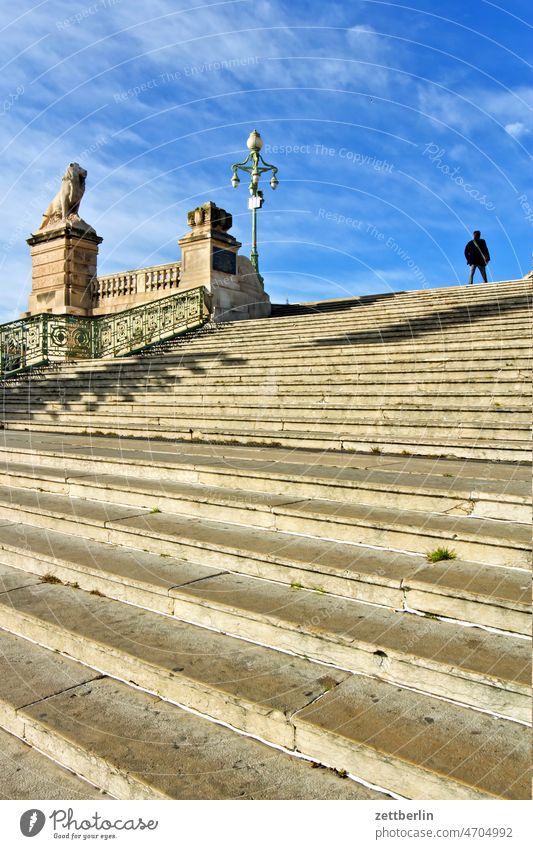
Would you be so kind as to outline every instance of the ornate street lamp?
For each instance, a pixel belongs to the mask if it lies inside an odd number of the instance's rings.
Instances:
[[[259,188],[260,176],[267,172],[273,172],[269,184],[274,191],[279,183],[277,176],[278,168],[267,163],[260,154],[263,142],[258,131],[254,129],[250,134],[247,141],[247,146],[250,152],[247,158],[241,163],[237,163],[232,166],[233,174],[231,184],[236,189],[240,182],[237,172],[241,170],[249,174],[250,178],[249,190],[250,194],[248,205],[252,212],[252,240],[251,261],[259,278],[263,282],[259,270],[257,244],[257,228],[256,213],[257,209],[262,207],[264,202],[263,193]]]

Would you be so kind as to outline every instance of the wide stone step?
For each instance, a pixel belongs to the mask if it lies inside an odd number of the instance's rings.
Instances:
[[[316,433],[349,439],[353,437],[367,441],[372,446],[379,445],[381,441],[395,439],[416,441],[420,438],[434,440],[441,438],[492,439],[503,441],[512,440],[529,441],[531,429],[528,420],[516,420],[511,414],[507,417],[495,413],[472,419],[463,419],[462,414],[447,416],[449,422],[445,425],[441,414],[407,417],[401,411],[384,415],[361,417],[358,411],[330,411],[322,408],[314,411],[229,407],[223,412],[214,407],[198,407],[196,414],[186,408],[154,409],[153,405],[136,406],[132,414],[117,406],[110,413],[99,410],[83,412],[66,409],[55,411],[33,407],[29,410],[12,409],[4,412],[4,422],[25,420],[37,424],[56,423],[59,417],[65,426],[76,424],[81,428],[98,426],[105,431],[121,432],[122,425],[125,430],[147,427],[152,429],[190,435],[194,431],[216,431],[218,425],[221,433],[243,432],[251,436],[274,433],[284,436],[304,431],[311,436]]]
[[[177,560],[166,551],[156,554],[126,545],[118,546],[50,530],[43,534],[41,528],[19,522],[0,525],[0,546],[4,562],[18,568],[30,568],[41,576],[51,574],[68,583],[77,583],[84,588],[168,614],[175,612],[170,589],[208,577],[228,568],[247,577],[255,576],[296,588],[300,587],[398,609],[438,615],[527,635],[531,633],[530,574],[524,570],[509,570],[458,560],[429,563],[421,556],[294,538],[289,546],[267,549],[257,547],[261,540],[254,535],[255,548],[250,548],[245,558],[228,550],[213,561],[213,566],[197,565],[213,556],[200,546],[180,549]]]
[[[440,336],[452,338],[455,331],[460,336],[483,337],[490,327],[495,330],[509,328],[513,333],[513,325],[526,326],[533,321],[531,297],[522,297],[512,302],[506,302],[500,314],[490,305],[480,304],[471,308],[468,304],[460,304],[450,310],[443,309],[430,312],[405,310],[402,315],[402,305],[397,305],[394,310],[385,311],[379,310],[373,311],[357,309],[343,312],[332,312],[327,315],[307,315],[280,319],[276,316],[252,320],[224,321],[207,324],[186,334],[160,342],[161,347],[181,346],[207,339],[217,338],[231,343],[248,342],[256,334],[259,340],[268,333],[273,337],[310,336],[321,334],[336,338],[344,332],[362,331],[372,333],[380,331],[410,338],[413,344],[424,344],[430,336]]]
[[[204,386],[183,394],[169,394],[169,390],[163,392],[161,387],[150,388],[141,383],[136,392],[131,394],[124,390],[98,392],[86,387],[75,392],[60,385],[46,389],[37,382],[20,387],[19,395],[14,391],[5,394],[3,403],[16,403],[20,409],[29,407],[36,398],[38,403],[85,404],[149,403],[155,406],[169,404],[180,406],[212,404],[233,399],[235,403],[244,399],[251,404],[255,399],[265,406],[302,409],[324,405],[333,407],[369,409],[414,409],[418,406],[442,411],[463,409],[483,411],[500,407],[506,410],[523,412],[529,408],[531,389],[524,384],[524,392],[503,388],[499,391],[491,391],[492,384],[485,389],[473,385],[462,394],[457,391],[429,392],[418,390],[415,401],[409,401],[410,393],[417,391],[415,386],[408,393],[388,387],[375,388],[370,385],[361,386],[357,388],[344,386],[332,387],[307,385],[304,391],[301,387],[275,386],[275,392],[260,396],[255,385],[248,394],[245,385],[241,386],[237,383],[225,386],[223,398],[219,398],[214,389]]]
[[[248,446],[262,446],[272,448],[296,448],[311,451],[319,450],[365,452],[376,451],[392,455],[414,454],[418,456],[459,458],[511,462],[529,462],[531,457],[530,441],[516,439],[500,440],[478,436],[471,440],[462,437],[454,440],[418,438],[414,441],[408,438],[385,439],[381,437],[379,446],[374,438],[370,439],[324,433],[264,431],[251,434],[246,431],[228,428],[211,430],[204,428],[200,430],[189,429],[180,431],[175,428],[167,432],[164,428],[146,425],[137,427],[121,424],[120,428],[110,428],[86,422],[76,424],[29,421],[23,418],[12,418],[3,426],[12,430],[75,435],[81,433],[85,435],[123,437],[138,439],[172,440]]]
[[[290,338],[280,334],[275,338],[268,336],[254,344],[254,340],[238,339],[228,341],[223,354],[216,335],[192,340],[159,353],[153,351],[148,359],[157,372],[167,363],[172,367],[192,365],[198,366],[200,357],[203,365],[214,363],[224,364],[227,358],[235,358],[245,362],[260,357],[262,362],[270,364],[287,361],[296,361],[299,355],[309,361],[335,361],[358,364],[398,363],[402,362],[433,363],[439,361],[459,362],[466,360],[476,361],[482,358],[504,365],[515,358],[527,360],[531,355],[528,333],[531,328],[526,322],[523,327],[512,327],[503,332],[492,331],[483,336],[466,333],[456,334],[449,338],[431,335],[424,341],[410,339],[394,340],[380,339],[377,335],[375,340],[352,342],[347,338],[342,346],[337,340],[317,334]],[[128,357],[127,361],[134,372],[141,371],[148,361],[146,356]]]
[[[343,406],[337,403],[300,403],[293,399],[283,402],[278,399],[258,397],[240,399],[238,408],[244,418],[257,417],[269,420],[284,414],[293,418],[297,410],[304,418],[337,421],[368,421],[380,423],[405,422],[418,422],[422,419],[427,423],[442,422],[444,416],[451,427],[468,423],[503,425],[510,428],[516,425],[529,426],[532,419],[530,405],[524,404],[513,409],[509,406],[495,406],[492,399],[488,399],[485,407],[470,408],[465,406],[452,409],[420,404],[409,406],[396,405],[367,407],[358,402]],[[40,397],[29,404],[28,413],[32,415],[38,412],[54,414],[61,412],[79,415],[90,412],[100,417],[121,416],[152,416],[155,409],[159,420],[186,416],[194,420],[204,416],[224,418],[235,416],[235,404],[227,405],[227,399],[207,398],[202,402],[195,404],[187,397],[179,396],[175,399],[167,394],[164,400],[156,402],[152,398],[140,395],[136,400],[126,403],[116,398],[103,402],[84,402],[66,399],[59,401]],[[20,401],[6,400],[1,407],[7,417],[26,409]]]
[[[489,412],[503,415],[527,412],[531,399],[528,391],[502,389],[492,392],[490,384],[484,389],[479,385],[468,393],[464,390],[451,392],[417,392],[415,387],[407,391],[386,387],[380,389],[367,386],[356,389],[343,386],[336,393],[330,388],[308,384],[293,391],[290,386],[265,386],[263,395],[261,386],[235,383],[226,385],[222,394],[220,388],[192,387],[190,392],[174,394],[159,387],[147,388],[139,387],[131,393],[124,387],[113,392],[106,390],[98,392],[84,390],[64,392],[50,388],[46,393],[31,383],[29,393],[17,395],[11,393],[2,403],[2,409],[31,410],[34,403],[39,406],[52,404],[62,408],[81,409],[85,406],[89,409],[122,408],[151,405],[155,410],[201,408],[232,404],[234,408],[242,404],[249,407],[284,410],[290,414],[293,409],[311,410],[334,409],[353,412],[357,410],[363,416],[384,411],[391,415],[405,411],[426,410],[447,415],[461,412],[481,416]],[[405,400],[416,394],[416,403]],[[37,395],[35,402],[31,390]]]
[[[230,351],[253,352],[253,339],[257,339],[258,351],[272,357],[273,349],[269,344],[269,338],[279,343],[279,353],[294,351],[299,346],[309,350],[320,345],[326,353],[336,350],[342,353],[342,349],[336,344],[346,328],[348,352],[355,356],[372,353],[388,355],[409,351],[423,356],[427,353],[448,351],[452,355],[463,347],[465,351],[492,350],[499,354],[504,348],[504,337],[508,337],[510,349],[522,350],[527,348],[528,331],[532,324],[532,316],[525,312],[513,316],[509,321],[488,324],[476,321],[450,327],[440,327],[436,325],[422,334],[398,335],[392,345],[376,326],[367,327],[364,321],[353,321],[348,328],[343,322],[340,328],[338,320],[330,325],[310,327],[307,323],[298,327],[278,329],[276,322],[262,323],[249,332],[230,331],[229,327],[219,327],[185,338],[176,339],[165,344],[159,352],[155,347],[150,354],[146,352],[132,356],[132,362],[142,362],[147,356],[157,359],[162,354],[171,357],[187,356],[200,350],[216,352],[222,340]],[[349,337],[358,333],[367,335],[359,337],[353,346]]]
[[[340,475],[357,471],[420,475],[428,479],[436,477],[453,478],[455,486],[462,478],[490,482],[494,486],[504,487],[515,482],[529,489],[532,463],[518,464],[404,456],[393,457],[364,453],[307,451],[259,446],[241,446],[127,438],[43,433],[36,434],[4,431],[0,434],[0,450],[5,461],[38,467],[52,465],[55,469],[65,471],[73,466],[80,471],[126,474],[160,480],[173,480],[177,477],[192,482],[204,482],[197,475],[207,466],[211,469],[229,472],[236,470],[239,474],[245,469],[260,476],[277,476],[277,469],[286,470],[288,464],[313,476],[321,473]],[[187,477],[180,475],[184,469]]]
[[[298,302],[287,306],[289,309],[303,307],[327,309],[331,306],[346,306],[350,304],[371,305],[375,304],[379,306],[390,301],[403,300],[410,300],[420,302],[427,302],[434,305],[442,300],[451,299],[456,300],[462,298],[473,300],[480,298],[496,298],[517,291],[530,291],[531,283],[528,278],[520,278],[493,282],[479,282],[475,286],[455,283],[446,286],[428,289],[419,289],[389,293],[375,293],[367,295],[317,301]],[[275,305],[277,309],[284,309],[286,305]]]
[[[479,309],[470,311],[465,307],[454,322],[444,313],[442,322],[438,314],[415,317],[414,325],[409,323],[409,315],[404,322],[400,316],[391,314],[379,316],[357,311],[345,315],[332,314],[328,317],[301,317],[290,322],[282,323],[274,318],[260,320],[252,324],[229,322],[206,326],[203,330],[162,343],[160,352],[155,346],[150,356],[158,356],[161,352],[176,353],[190,347],[194,349],[221,341],[229,347],[238,346],[251,347],[254,339],[267,351],[269,338],[292,345],[299,342],[307,343],[321,338],[335,343],[346,335],[348,343],[353,336],[359,347],[381,346],[386,336],[394,337],[394,346],[410,346],[414,349],[425,350],[434,346],[453,346],[464,341],[472,345],[497,344],[502,334],[509,333],[511,339],[520,345],[532,324],[533,315],[529,303],[523,302],[499,317]],[[143,359],[144,352],[133,355],[136,359]]]
[[[221,362],[184,366],[169,364],[158,373],[149,378],[151,383],[175,381],[205,379],[209,374],[209,380],[217,383],[227,380],[235,380],[236,374],[241,383],[246,380],[295,378],[301,375],[322,379],[324,383],[333,378],[354,383],[358,381],[382,383],[393,382],[391,377],[413,381],[413,363],[352,364],[334,361],[331,365],[326,362],[306,362],[305,357],[299,356],[294,364],[283,362],[267,365],[257,361],[243,364],[242,358],[227,359]],[[481,358],[475,361],[423,363],[420,368],[416,368],[416,381],[420,383],[453,380],[469,381],[469,377],[493,381],[503,378],[509,380],[527,380],[531,373],[531,362],[526,358],[512,358],[508,365],[498,360],[491,363]],[[83,385],[89,378],[100,386],[111,384],[138,386],[139,381],[131,369],[121,373],[115,367],[115,361],[110,361],[108,368],[103,364],[84,373],[80,368],[70,376],[61,372],[61,376],[69,381],[70,386]],[[140,372],[141,378],[147,375],[147,369],[145,365]]]
[[[103,534],[109,541],[114,533],[128,532],[138,536],[163,535],[197,520],[215,533],[225,526],[236,537],[241,533],[255,533],[267,526],[274,534],[271,544],[275,545],[275,532],[284,532],[286,543],[294,533],[320,538],[334,539],[354,545],[368,545],[425,554],[442,546],[452,548],[459,558],[510,568],[530,568],[531,540],[528,525],[472,517],[452,516],[360,504],[347,504],[319,499],[290,499],[286,497],[253,493],[243,496],[235,495],[235,508],[231,497],[218,496],[216,521],[202,517],[202,501],[175,501],[179,514],[171,512],[161,513],[156,504],[146,510],[138,506],[126,507],[127,497],[111,504],[106,501],[39,492],[25,488],[0,486],[0,516],[11,520],[18,511],[19,517],[45,527],[60,530],[75,527],[89,538],[101,539]],[[213,515],[208,506],[203,512]]]
[[[23,737],[25,741],[119,799],[300,799],[383,799],[385,795],[353,781],[343,780],[330,770],[312,769],[310,764],[161,700],[33,643],[0,630],[0,665],[2,672],[0,683],[0,722],[4,728]],[[24,668],[24,680],[8,674],[13,665]],[[482,782],[477,792],[486,792]]]
[[[118,467],[112,474],[102,471],[92,474],[94,462],[81,459],[70,467],[37,465],[4,460],[0,453],[0,484],[143,507],[150,506],[166,511],[191,512],[213,518],[221,518],[220,509],[230,511],[236,520],[243,518],[245,525],[250,518],[250,510],[262,510],[269,514],[251,523],[272,526],[271,507],[291,501],[314,498],[347,504],[364,504],[419,511],[505,520],[530,524],[532,507],[529,481],[520,478],[518,468],[508,470],[509,478],[505,482],[461,476],[428,471],[424,474],[402,470],[358,467],[344,468],[315,464],[308,466],[294,462],[277,462],[273,470],[247,459],[221,465],[200,455],[180,456],[169,455],[173,469],[172,476],[162,473],[153,477],[147,476],[143,467],[125,470]],[[269,501],[256,496],[259,492],[264,496],[278,496],[279,500]]]
[[[275,388],[279,391],[291,392],[295,387],[300,393],[302,385],[332,394],[343,394],[363,391],[367,394],[400,394],[409,391],[431,394],[435,393],[450,394],[454,390],[459,396],[466,395],[471,384],[476,393],[504,392],[511,394],[519,392],[528,397],[531,393],[530,370],[525,371],[518,377],[509,377],[503,369],[495,373],[477,375],[474,370],[467,381],[465,373],[443,376],[437,372],[426,375],[409,371],[392,376],[387,372],[380,375],[348,372],[342,376],[336,375],[334,382],[314,373],[296,375],[269,372],[265,375],[250,377],[244,380],[238,371],[232,376],[220,376],[215,368],[209,372],[194,376],[183,376],[179,382],[180,390],[190,386],[204,393],[220,391],[220,387],[229,387],[245,396],[248,391],[265,391],[265,387]],[[51,371],[39,375],[28,374],[17,378],[14,385],[20,393],[28,393],[31,387],[45,390],[47,386],[54,387],[63,394],[87,392],[96,392],[99,398],[107,393],[131,393],[133,397],[160,389],[168,392],[171,385],[174,393],[179,386],[174,386],[169,376],[150,376],[149,372],[137,380],[125,373],[121,376],[113,375],[111,370],[107,375],[78,374],[68,378],[60,372]]]
[[[0,768],[2,776],[2,786],[0,792],[0,799],[7,800],[53,800],[82,800],[93,799],[102,801],[111,798],[71,772],[65,769],[18,738],[0,728]]]
[[[530,291],[510,293],[500,299],[500,312],[497,308],[495,300],[479,298],[469,302],[467,298],[456,298],[442,299],[432,304],[428,302],[415,304],[406,300],[401,301],[397,299],[393,303],[383,301],[372,306],[360,304],[355,306],[348,304],[326,310],[321,309],[321,304],[309,307],[295,304],[292,313],[280,314],[278,307],[274,304],[269,323],[276,329],[285,329],[307,325],[323,326],[335,322],[337,329],[345,323],[350,324],[357,321],[364,326],[371,325],[384,326],[391,329],[411,328],[414,336],[422,324],[428,324],[436,328],[443,325],[461,326],[467,323],[465,316],[503,323],[515,314],[527,314],[531,301],[531,284]]]
[[[298,365],[292,366],[282,362],[271,364],[244,365],[238,358],[221,363],[217,362],[181,367],[163,363],[158,370],[139,369],[136,376],[133,370],[119,369],[114,361],[107,361],[107,368],[92,366],[86,370],[79,368],[70,374],[51,368],[35,375],[19,376],[5,381],[3,385],[14,393],[22,393],[27,385],[26,380],[42,387],[45,392],[51,386],[62,385],[64,391],[85,390],[101,392],[106,388],[129,387],[135,391],[172,385],[175,392],[182,385],[220,385],[228,383],[253,384],[276,381],[281,385],[298,383],[299,377],[307,377],[307,381],[335,392],[341,387],[374,385],[376,389],[411,383],[422,389],[432,384],[443,392],[455,384],[471,380],[477,385],[491,383],[507,387],[509,383],[527,383],[531,375],[531,361],[515,358],[504,362],[494,362],[492,366],[481,358],[469,364],[467,360],[440,366],[438,362],[418,364],[415,368],[407,363],[347,363],[307,362],[305,357],[298,356]]]
[[[294,749],[293,715],[347,679],[347,671],[368,675],[526,722],[530,721],[530,646],[527,640],[399,614],[353,601],[323,598],[317,593],[293,593],[285,588],[226,574],[208,579],[212,596],[221,595],[223,605],[244,595],[244,606],[234,602],[234,613],[244,610],[246,641],[216,631],[216,610],[207,628],[78,589],[51,583],[37,583],[0,593],[0,619],[3,628],[52,649],[63,652],[114,677],[133,682],[147,690],[285,748]],[[188,597],[194,599],[195,582],[180,590],[180,603],[186,610]],[[258,644],[277,629],[281,630],[274,649]],[[299,658],[276,650],[290,650],[295,643]]]
[[[226,462],[222,467],[207,457],[182,455],[179,460],[170,454],[174,474],[146,475],[142,466],[129,472],[118,467],[112,474],[102,471],[92,475],[91,461],[80,459],[80,465],[61,468],[0,460],[0,484],[143,507],[152,506],[166,511],[191,512],[213,518],[221,518],[220,509],[234,510],[234,518],[250,519],[250,510],[271,513],[271,508],[291,502],[317,498],[330,501],[335,514],[334,503],[368,505],[454,515],[501,519],[529,524],[531,520],[531,498],[528,481],[519,478],[517,468],[507,470],[510,478],[505,483],[463,476],[457,479],[451,474],[426,473],[380,469],[321,466],[307,467],[297,463],[277,463],[275,469],[263,469],[251,460],[233,461],[231,470]],[[251,523],[272,526],[274,520],[266,516]],[[279,496],[271,501],[267,496]]]
[[[408,312],[402,315],[400,305],[394,311],[375,313],[359,310],[342,313],[331,313],[327,316],[301,316],[282,322],[277,317],[252,323],[239,322],[239,328],[231,327],[229,323],[207,328],[202,332],[177,340],[176,347],[181,347],[189,341],[195,343],[204,339],[216,337],[229,343],[247,342],[255,335],[260,344],[266,340],[268,334],[276,338],[307,339],[322,335],[332,339],[337,339],[347,336],[363,343],[379,342],[387,336],[398,341],[409,340],[414,344],[423,346],[431,337],[453,340],[455,333],[458,337],[485,338],[491,329],[497,334],[508,329],[513,333],[515,323],[521,327],[531,326],[531,307],[529,299],[523,299],[507,306],[500,317],[492,309],[477,308],[471,309],[465,304],[452,311],[443,310],[430,312]]]
[[[261,395],[271,396],[292,394],[294,388],[301,394],[304,386],[312,392],[330,395],[360,394],[391,398],[400,401],[411,393],[426,398],[454,395],[456,403],[472,397],[469,392],[470,387],[475,395],[487,399],[502,393],[512,397],[517,395],[525,400],[531,396],[531,382],[527,372],[519,379],[506,379],[494,376],[478,379],[472,374],[472,386],[463,378],[451,380],[447,377],[439,380],[435,375],[429,382],[421,382],[411,374],[400,379],[378,381],[364,376],[357,379],[347,376],[333,382],[311,374],[296,376],[269,375],[252,379],[241,380],[238,376],[222,378],[214,374],[202,378],[196,377],[184,378],[179,381],[179,388],[170,380],[159,379],[139,381],[123,381],[111,380],[106,383],[93,380],[57,382],[51,384],[62,397],[78,397],[87,392],[95,392],[98,398],[128,396],[134,399],[139,397],[170,393],[187,397],[189,393],[215,394],[230,392],[241,397]],[[41,382],[30,377],[28,386],[34,392],[40,393]]]
[[[44,390],[32,399],[26,388],[24,394],[8,393],[2,401],[2,409],[29,407],[34,404],[54,409],[70,408],[75,410],[117,408],[133,408],[151,403],[162,409],[178,407],[185,408],[225,407],[231,398],[233,410],[237,402],[245,408],[301,409],[305,410],[326,409],[330,410],[355,411],[362,415],[368,414],[401,412],[406,414],[439,412],[448,414],[461,413],[474,417],[490,413],[501,415],[511,415],[529,413],[529,397],[519,397],[510,393],[499,397],[478,394],[470,396],[458,397],[456,392],[430,397],[426,395],[413,399],[401,394],[366,393],[362,394],[353,389],[351,394],[327,392],[311,388],[306,392],[293,392],[282,389],[268,395],[258,396],[247,396],[237,385],[228,387],[224,397],[220,397],[209,392],[192,392],[185,394],[172,394],[168,392],[141,390],[131,396],[127,392],[101,393],[85,390],[80,392]]]
[[[386,795],[294,758],[128,686],[119,681],[96,675],[61,692],[47,694],[42,685],[42,672],[61,667],[90,674],[90,670],[25,640],[4,634],[2,655],[24,662],[28,681],[36,681],[42,697],[29,707],[3,686],[0,692],[3,705],[24,725],[25,738],[105,789],[109,794],[122,799],[329,799],[384,799]],[[477,715],[473,737],[469,713],[458,707],[359,676],[343,690],[337,689],[339,712],[335,717],[330,699],[320,700],[311,712],[296,715],[298,745],[306,746],[306,739],[313,736],[326,754],[332,747],[328,739],[332,729],[338,755],[360,774],[370,775],[373,784],[384,783],[393,791],[409,798],[440,799],[529,799],[527,739],[524,727],[486,715]]]
[[[62,652],[111,676],[129,681],[162,697],[227,723],[236,728],[292,750],[294,746],[294,728],[290,718],[347,677],[347,673],[248,642],[79,589],[44,582],[0,593],[0,620],[4,629],[51,649]]]
[[[516,345],[513,340],[503,336],[500,344],[469,346],[467,342],[453,350],[441,346],[436,350],[422,350],[387,346],[384,350],[345,343],[344,347],[327,346],[325,340],[295,343],[289,348],[281,340],[277,346],[271,338],[269,348],[264,353],[253,347],[241,348],[230,345],[224,353],[220,353],[220,345],[210,348],[205,345],[194,347],[189,345],[179,354],[172,352],[160,357],[153,355],[149,359],[154,375],[169,371],[178,373],[183,370],[216,369],[221,371],[232,366],[240,366],[244,371],[259,360],[262,368],[274,369],[292,366],[299,367],[303,362],[311,366],[360,369],[379,371],[381,366],[400,371],[413,362],[421,369],[429,370],[441,364],[449,369],[485,366],[492,369],[519,366],[531,369],[531,352],[527,337],[521,345]],[[66,365],[64,373],[68,375],[83,374],[89,370],[94,374],[103,374],[114,368],[118,373],[127,371],[132,377],[145,373],[148,360],[144,359],[108,360],[84,361]]]
[[[196,416],[180,408],[166,414],[150,405],[135,409],[134,414],[127,414],[119,408],[110,413],[96,411],[83,414],[68,410],[56,412],[31,409],[26,412],[19,410],[5,411],[4,420],[9,425],[12,420],[17,421],[26,413],[28,422],[37,424],[56,423],[59,416],[64,426],[76,425],[80,428],[97,426],[106,431],[126,432],[131,429],[145,427],[183,434],[199,431],[244,432],[250,436],[274,433],[283,436],[300,432],[324,434],[330,432],[331,436],[347,439],[354,437],[376,446],[383,440],[413,440],[415,449],[417,439],[462,438],[472,439],[521,440],[527,443],[530,437],[531,429],[529,422],[515,422],[511,415],[507,421],[496,413],[491,417],[481,417],[479,422],[456,420],[445,424],[438,414],[433,417],[425,416],[421,425],[419,416],[409,423],[401,413],[385,418],[361,418],[357,412],[331,413],[326,410],[309,411],[306,416],[303,412],[261,409],[259,414],[251,409],[247,416],[244,409],[228,408],[226,415],[212,408],[201,409],[201,414]]]
[[[513,304],[506,304],[500,314],[492,308],[470,308],[465,304],[451,311],[441,310],[430,313],[402,313],[402,306],[398,304],[394,311],[373,313],[358,309],[340,314],[332,313],[328,316],[307,315],[287,320],[276,318],[224,323],[220,323],[189,334],[164,345],[175,345],[178,349],[190,344],[197,345],[205,341],[216,339],[227,345],[247,343],[255,338],[260,346],[269,339],[310,340],[322,336],[332,341],[343,340],[343,344],[351,342],[362,344],[381,343],[384,338],[401,342],[406,340],[415,345],[423,346],[433,339],[441,339],[453,342],[458,338],[486,340],[492,334],[493,339],[508,331],[514,336],[518,327],[527,330],[531,325],[532,317],[530,299],[523,298]]]
[[[298,321],[302,319],[326,320],[332,316],[349,316],[355,313],[383,315],[389,311],[393,314],[408,315],[412,311],[424,312],[429,315],[459,307],[463,310],[485,307],[497,314],[497,305],[501,304],[502,310],[512,307],[513,303],[520,304],[531,296],[531,281],[499,281],[488,285],[478,284],[474,287],[470,286],[453,284],[447,287],[388,293],[305,302],[299,302],[287,305],[274,304],[273,309],[275,321]]]
[[[312,339],[321,335],[332,341],[355,342],[364,344],[379,343],[386,337],[397,341],[408,340],[413,344],[424,346],[430,338],[453,340],[457,338],[484,339],[509,331],[514,334],[518,327],[526,329],[531,326],[531,306],[528,298],[507,306],[500,316],[494,310],[477,308],[470,310],[467,305],[461,305],[451,314],[445,310],[437,311],[431,314],[421,313],[402,314],[399,304],[394,312],[373,314],[366,311],[356,310],[341,315],[332,313],[328,317],[314,316],[303,316],[286,322],[275,318],[240,322],[221,323],[179,339],[174,343],[178,348],[216,338],[227,344],[242,344],[254,338],[261,344],[269,339]]]
[[[362,428],[358,431],[353,428],[322,424],[322,429],[299,429],[295,426],[286,430],[272,429],[264,422],[254,422],[255,427],[251,430],[247,423],[239,422],[239,427],[207,425],[193,428],[188,421],[181,428],[174,419],[169,424],[151,419],[131,422],[125,417],[105,420],[93,417],[76,417],[71,421],[66,421],[66,415],[58,415],[56,420],[41,418],[37,414],[29,418],[15,415],[4,421],[4,427],[12,430],[72,434],[92,434],[96,436],[129,437],[137,439],[176,440],[197,443],[261,446],[276,448],[376,453],[387,455],[409,455],[433,457],[466,458],[512,462],[529,462],[531,455],[530,432],[509,435],[505,428],[498,430],[499,436],[489,429],[480,429],[468,435],[464,429],[456,429],[455,435],[438,436],[430,426],[421,433],[413,432],[408,427],[376,431]]]

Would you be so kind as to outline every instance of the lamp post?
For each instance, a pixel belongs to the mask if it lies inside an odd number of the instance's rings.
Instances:
[[[258,131],[254,129],[250,134],[247,140],[247,146],[250,152],[247,158],[241,163],[236,163],[232,167],[233,174],[231,184],[236,189],[240,182],[237,171],[241,170],[250,175],[249,191],[250,195],[248,206],[252,213],[252,237],[251,262],[259,278],[263,282],[259,269],[257,245],[257,222],[256,217],[257,209],[261,208],[264,202],[263,193],[259,188],[260,175],[271,171],[270,187],[275,191],[279,182],[277,178],[278,168],[267,163],[260,154],[263,142]]]

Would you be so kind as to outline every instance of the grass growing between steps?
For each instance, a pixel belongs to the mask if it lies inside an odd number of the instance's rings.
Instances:
[[[58,584],[70,587],[76,589],[80,589],[80,585],[77,581],[72,583],[68,582],[66,583],[56,576],[50,573],[45,573],[40,579],[42,583],[54,584]]]
[[[426,557],[428,561],[434,563],[445,560],[451,560],[456,559],[457,556],[455,552],[445,547],[439,547],[434,550],[427,553]]]
[[[65,582],[56,576],[50,573],[41,576],[41,582],[50,584],[66,586],[75,589],[80,589],[80,586],[78,582]],[[106,595],[97,589],[89,590],[90,595],[106,598]]]

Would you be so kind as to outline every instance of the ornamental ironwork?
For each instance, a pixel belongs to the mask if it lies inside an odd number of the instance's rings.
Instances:
[[[34,367],[65,360],[128,356],[165,340],[172,338],[201,325],[210,317],[209,294],[202,286],[112,314],[96,317],[44,314],[23,319],[0,326],[0,376],[7,376]]]
[[[232,164],[233,175],[231,181],[233,187],[237,188],[240,182],[238,171],[242,171],[250,175],[249,194],[249,208],[252,213],[252,243],[250,260],[262,284],[263,279],[259,272],[259,260],[257,246],[257,209],[262,208],[264,201],[263,193],[259,186],[261,176],[266,173],[271,173],[270,186],[274,191],[280,183],[277,178],[278,168],[266,162],[260,152],[263,146],[263,141],[258,131],[254,129],[250,134],[247,140],[247,147],[250,152],[244,162]]]

